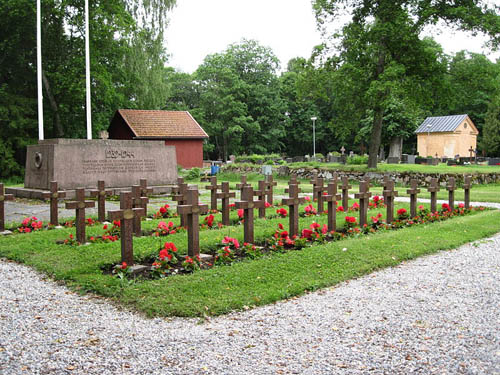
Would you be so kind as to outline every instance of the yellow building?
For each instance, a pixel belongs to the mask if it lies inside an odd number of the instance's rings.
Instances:
[[[427,117],[415,132],[417,135],[417,150],[420,156],[445,157],[452,158],[458,155],[462,157],[469,157],[471,148],[475,151],[478,131],[474,124],[467,114],[459,115],[435,117]]]

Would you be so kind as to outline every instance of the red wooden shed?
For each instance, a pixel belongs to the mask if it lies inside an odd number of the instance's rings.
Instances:
[[[204,139],[209,138],[207,134],[188,111],[181,111],[145,110],[118,109],[115,114],[108,129],[110,139],[164,140],[166,145],[171,145],[176,147],[177,164],[184,168],[203,167],[203,145]]]

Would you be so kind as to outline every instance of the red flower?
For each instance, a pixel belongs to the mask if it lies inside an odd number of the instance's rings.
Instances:
[[[444,210],[451,211],[451,209],[449,205],[450,204],[444,203],[442,205],[442,209]]]
[[[164,247],[164,249],[170,250],[174,252],[178,251],[177,250],[177,249],[174,243],[170,242],[165,242]]]
[[[308,196],[306,196],[303,198],[307,201],[310,201],[312,199]]]
[[[280,234],[281,237],[283,238],[287,238],[289,234],[287,231],[282,231]]]
[[[376,196],[373,197],[373,200],[376,204],[380,199],[380,197],[376,195]]]
[[[242,219],[244,215],[244,210],[242,209],[238,209],[237,214],[240,219]]]
[[[160,211],[161,214],[164,214],[168,211],[163,207],[161,207],[159,211]]]
[[[346,215],[345,220],[346,222],[351,224],[355,224],[356,223],[356,219],[355,217],[347,216]]]
[[[404,208],[400,208],[402,209],[397,210],[397,214],[401,216],[401,215],[405,215],[407,212],[408,211]]]
[[[272,206],[269,202],[265,202],[265,208],[268,208]]]
[[[344,212],[344,210],[343,206],[338,206],[337,209],[338,212]]]
[[[287,217],[288,212],[287,211],[285,208],[281,208],[276,210],[277,214],[279,214],[282,218]]]
[[[313,231],[309,229],[303,229],[302,232],[302,237],[305,238],[309,238],[307,239],[311,238]]]
[[[465,207],[464,203],[459,203],[458,206],[460,208],[464,208]]]
[[[123,270],[124,270],[128,267],[126,262],[122,262],[121,266],[119,267]]]
[[[283,230],[284,228],[282,224],[280,222],[278,225],[279,229]]]

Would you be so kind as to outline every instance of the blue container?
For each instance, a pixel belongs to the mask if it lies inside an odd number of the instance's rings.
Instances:
[[[219,166],[215,165],[212,165],[211,168],[211,175],[216,175],[219,171]]]

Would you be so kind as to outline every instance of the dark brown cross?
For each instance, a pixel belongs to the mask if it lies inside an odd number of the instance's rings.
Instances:
[[[178,205],[177,210],[179,214],[187,216],[188,238],[188,256],[193,257],[198,256],[200,252],[199,239],[199,215],[204,214],[208,212],[208,205],[204,204],[199,204],[199,194],[197,189],[188,189],[187,194],[187,205]]]
[[[310,182],[313,186],[313,190],[314,192],[314,188],[317,183],[318,175],[317,171],[314,171],[312,176]]]
[[[468,150],[470,154],[470,161],[472,164],[473,158],[474,148],[473,150],[472,145],[469,150]]]
[[[93,197],[97,197],[98,207],[98,220],[101,222],[105,221],[106,216],[105,205],[106,200],[106,196],[111,196],[112,194],[112,190],[106,190],[105,187],[105,181],[101,180],[99,180],[97,190],[91,190],[90,192],[90,196]]]
[[[122,262],[125,262],[130,266],[134,264],[133,247],[133,223],[135,218],[147,215],[143,208],[133,208],[133,200],[131,192],[120,192],[120,210],[108,211],[108,219],[111,221],[116,220],[120,220],[120,228],[121,236],[120,234],[121,246],[121,258]]]
[[[386,190],[387,183],[391,180],[389,176],[388,175],[384,175],[383,178],[383,182],[382,184],[383,190]]]
[[[207,189],[211,191],[211,210],[217,210],[217,190],[221,188],[221,185],[217,185],[217,177],[215,176],[211,176],[210,179],[210,185],[204,187]]]
[[[264,218],[266,217],[266,213],[265,200],[267,193],[267,189],[268,185],[266,181],[262,180],[258,182],[258,189],[260,190],[254,191],[254,196],[258,197],[259,199],[257,200],[262,201],[264,201],[264,205],[260,207],[259,208],[259,218]]]
[[[368,202],[372,194],[369,190],[369,186],[370,186],[368,181],[361,181],[359,187],[359,193],[356,193],[355,196],[356,199],[359,199],[359,206],[360,215],[359,213],[360,221],[360,226],[363,227],[367,222],[367,214]]]
[[[300,191],[300,189],[297,184],[290,184],[288,189],[289,191],[289,198],[282,198],[282,204],[289,206],[289,236],[292,237],[295,235],[299,235],[299,205],[305,202],[305,198],[297,196]]]
[[[385,187],[383,191],[384,201],[386,205],[386,222],[389,224],[393,222],[394,220],[394,198],[398,196],[398,192],[396,191],[395,190],[395,186],[394,181],[389,179],[385,184]]]
[[[349,185],[349,181],[347,176],[343,176],[341,179],[342,183],[341,187],[342,193],[342,205],[344,209],[344,211],[347,211],[348,207],[349,193],[349,189],[351,189],[353,185]]]
[[[411,195],[410,196],[410,214],[412,218],[416,216],[417,214],[417,194],[420,193],[420,189],[418,189],[418,180],[416,179],[411,179],[410,182],[410,189],[407,189],[407,194]]]
[[[76,196],[75,201],[66,203],[65,206],[66,209],[76,209],[76,233],[77,241],[82,244],[86,243],[85,226],[86,228],[85,215],[85,209],[95,207],[95,202],[91,201],[85,201],[85,188],[75,188]]]
[[[317,201],[317,210],[318,214],[321,214],[324,210],[324,201],[323,194],[327,189],[324,185],[324,179],[322,178],[318,178],[317,177],[315,186],[313,188],[313,197],[316,197]]]
[[[245,175],[241,175],[240,178],[240,184],[238,184],[237,183],[236,188],[240,190],[240,197],[241,197],[243,193],[243,189],[244,187],[251,186],[248,182],[247,184],[247,176]]]
[[[50,181],[50,192],[45,192],[41,194],[44,199],[50,199],[50,224],[55,226],[59,226],[58,217],[58,202],[60,198],[66,198],[66,191],[58,191],[58,185],[57,181]]]
[[[328,231],[336,231],[336,202],[341,199],[341,194],[337,194],[337,175],[335,174],[328,184],[327,189],[327,194],[323,198],[327,201],[328,219]]]
[[[466,209],[469,209],[470,207],[470,198],[471,180],[471,176],[465,176],[464,178],[464,182],[463,186],[464,190],[464,205]]]
[[[267,202],[271,205],[273,205],[273,187],[276,186],[277,186],[277,182],[273,180],[273,175],[268,175],[267,177],[266,175],[267,194]]]
[[[183,205],[187,204],[187,198],[188,184],[187,184],[183,182],[183,178],[178,178],[178,185],[175,187],[174,194],[172,197],[173,200],[177,202],[178,205]],[[180,224],[183,228],[187,225],[187,216],[185,215],[181,215],[180,220]]]
[[[259,208],[264,204],[264,200],[258,201],[253,201],[254,194],[252,186],[243,187],[241,201],[236,201],[236,208],[244,210],[244,242],[250,243],[254,243],[254,208]]]
[[[132,185],[132,208],[140,208],[144,209],[145,215],[142,216],[147,216],[147,204],[150,200],[146,197],[143,197],[141,193],[141,189],[140,185]],[[133,223],[133,231],[136,236],[139,237],[142,235],[141,222],[141,216],[135,215]]]
[[[290,175],[289,185],[300,185],[300,183],[297,179],[297,175],[294,173]],[[287,193],[289,193],[289,189],[287,188],[285,188],[284,192]]]
[[[437,212],[436,205],[437,207],[437,194],[440,190],[440,189],[437,178],[431,178],[430,186],[426,189],[431,193],[431,212]]]
[[[139,183],[141,190],[141,196],[146,197],[148,197],[148,195],[152,195],[153,193],[153,189],[152,187],[148,187],[147,183],[147,179],[140,179],[140,183]],[[146,216],[147,214],[147,206],[145,207],[146,211]]]
[[[14,200],[14,196],[11,194],[5,194],[4,191],[4,184],[0,182],[0,232],[3,232],[5,229],[5,218],[4,205],[5,201],[10,201]]]
[[[230,198],[234,198],[236,194],[235,192],[230,192],[229,187],[229,182],[222,182],[221,186],[222,186],[221,190],[222,192],[221,193],[217,193],[217,198],[222,200],[222,224],[226,226],[230,225],[230,213],[229,206]]]
[[[452,211],[454,210],[454,206],[455,200],[454,193],[457,188],[455,182],[455,178],[450,176],[447,187],[449,198],[449,206]]]

